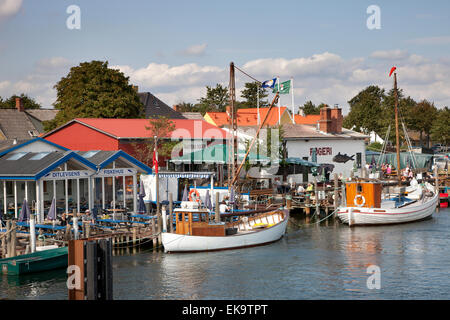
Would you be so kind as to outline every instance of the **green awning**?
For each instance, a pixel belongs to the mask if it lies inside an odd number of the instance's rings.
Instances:
[[[182,156],[171,159],[170,161],[177,164],[184,163],[207,163],[224,164],[227,162],[228,154],[228,149],[227,145],[223,144],[216,144],[203,149],[182,155]],[[253,153],[249,153],[248,157],[247,157],[250,163],[266,163],[270,161],[270,158],[260,155]],[[245,155],[245,150],[239,150],[238,156],[238,160],[242,161]]]
[[[293,164],[305,166],[310,167],[319,167],[320,165],[316,163],[304,160],[300,158],[296,158],[290,157],[291,158],[287,158],[286,161],[289,164]]]

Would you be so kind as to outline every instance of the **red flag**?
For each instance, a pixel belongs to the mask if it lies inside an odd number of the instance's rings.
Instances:
[[[391,77],[392,73],[396,70],[396,67],[392,67],[390,71],[389,77]]]
[[[158,157],[156,149],[156,147],[153,154],[153,165],[155,169],[155,173],[158,173]]]

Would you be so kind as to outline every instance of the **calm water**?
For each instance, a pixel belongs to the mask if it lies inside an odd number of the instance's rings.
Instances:
[[[167,254],[149,251],[113,257],[114,283],[114,299],[450,299],[450,210],[446,209],[434,214],[431,220],[402,225],[377,227],[357,227],[352,229],[333,220],[299,228],[299,224],[305,224],[305,219],[299,216],[293,217],[286,236],[278,242],[267,246],[223,252],[188,254]],[[43,274],[20,277],[10,276],[0,276],[0,298],[17,299],[67,299],[66,278],[65,269]],[[367,269],[368,265],[378,265],[381,271],[381,288],[369,290],[366,284],[368,277]]]

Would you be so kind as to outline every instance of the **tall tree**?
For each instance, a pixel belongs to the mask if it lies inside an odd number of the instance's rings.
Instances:
[[[308,101],[300,108],[302,108],[305,115],[319,115],[320,113],[320,108],[315,106],[312,102],[313,101]]]
[[[436,115],[432,124],[432,127],[430,131],[433,142],[439,142],[446,146],[450,145],[450,110],[447,106],[444,108],[439,110]]]
[[[427,137],[427,145],[429,148],[430,142],[430,137],[431,129],[433,125],[433,121],[437,118],[438,111],[434,104],[426,100],[422,100],[422,101],[413,106],[409,115],[409,127],[420,132],[420,140],[423,145],[423,136],[422,138],[423,132]]]
[[[207,112],[211,111],[222,112],[226,111],[226,107],[229,103],[228,88],[223,86],[217,83],[215,88],[206,86],[207,91],[206,96],[199,99],[199,103],[197,106],[199,111],[203,115]]]
[[[124,74],[118,70],[108,68],[108,62],[99,61],[83,62],[78,66],[72,67],[68,75],[60,80],[54,87],[57,91],[57,99],[53,106],[60,111],[53,120],[44,123],[44,129],[48,131],[73,119],[79,117],[110,118],[140,118],[144,116],[142,103],[140,101],[136,91],[129,83],[129,78],[124,76]]]
[[[23,93],[19,95],[14,95],[9,98],[5,100],[3,100],[0,96],[0,108],[16,108],[16,98],[22,98],[24,109],[37,109],[41,108],[41,105],[34,100],[35,99],[29,97]]]
[[[170,141],[170,137],[171,133],[175,130],[175,124],[169,119],[165,117],[160,116],[159,118],[149,119],[149,123],[146,127],[148,134],[149,138],[145,139],[145,143],[139,143],[135,142],[131,144],[134,152],[136,159],[151,166],[152,166],[153,154],[155,147],[155,135],[158,139],[157,149],[159,157],[166,158],[170,157],[173,147],[178,143]]]
[[[249,82],[245,84],[245,89],[241,93],[241,97],[246,100],[240,102],[239,105],[240,108],[257,108],[258,93],[259,91],[259,107],[267,107],[269,104],[266,98],[267,98],[268,94],[265,88],[263,88],[256,82]]]
[[[381,128],[380,117],[382,113],[382,104],[384,97],[384,89],[382,89],[377,86],[368,86],[349,101],[348,102],[350,106],[350,112],[345,118],[343,124],[344,127],[349,128],[356,127],[357,130],[366,134],[370,133],[372,131],[379,133]]]

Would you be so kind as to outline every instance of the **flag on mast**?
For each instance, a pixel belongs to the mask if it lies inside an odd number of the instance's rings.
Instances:
[[[295,124],[295,118],[294,107],[295,109],[294,104],[294,94],[293,83],[293,79],[292,77],[290,81],[290,85],[292,88],[291,92],[292,102],[292,123]]]
[[[273,93],[277,93],[275,92],[279,91],[279,94],[289,94],[291,86],[292,86],[292,80],[289,80],[284,82],[280,84],[278,79],[278,91],[277,89],[273,89]]]

